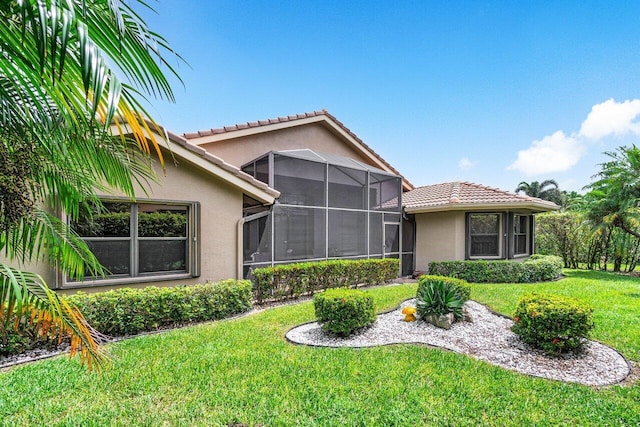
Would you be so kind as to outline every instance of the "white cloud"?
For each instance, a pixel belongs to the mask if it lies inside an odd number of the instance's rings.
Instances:
[[[534,141],[528,149],[519,151],[517,160],[507,167],[508,170],[516,170],[530,176],[565,171],[576,165],[578,161],[586,152],[584,145],[573,136],[566,136],[563,131],[558,131],[553,134],[542,139]]]
[[[640,123],[634,120],[640,115],[640,99],[629,100],[618,103],[614,99],[610,99],[594,106],[583,123],[579,132],[579,136],[594,140],[606,137],[612,135],[620,136],[631,133],[631,134],[640,135]]]
[[[463,157],[458,163],[458,167],[463,170],[472,168],[477,163],[472,161],[466,157]]]

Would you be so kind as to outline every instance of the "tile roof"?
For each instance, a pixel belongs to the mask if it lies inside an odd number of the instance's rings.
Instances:
[[[280,196],[280,192],[270,187],[263,182],[258,180],[242,171],[237,167],[210,153],[204,149],[188,142],[186,139],[181,136],[171,132],[161,126],[157,127],[149,122],[152,129],[157,129],[162,136],[163,133],[167,135],[170,141],[179,145],[191,152],[203,158],[210,163],[217,166],[244,181],[276,198]]]
[[[334,122],[340,128],[352,138],[360,144],[370,153],[396,175],[403,176],[393,166],[384,159],[334,116],[330,114],[326,109],[281,117],[238,124],[183,134],[183,137],[188,140],[207,136],[224,134],[247,129],[263,127],[280,123],[293,122],[308,118],[324,116]],[[411,188],[415,187],[406,178],[402,177],[404,182]]]
[[[509,207],[513,208],[520,207],[545,211],[560,209],[555,203],[536,198],[473,183],[457,181],[419,187],[403,194],[403,205],[408,212],[415,211],[435,211],[458,210],[469,208],[471,209],[479,207],[487,208],[494,207]]]

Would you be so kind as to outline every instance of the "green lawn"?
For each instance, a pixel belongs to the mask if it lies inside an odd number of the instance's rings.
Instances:
[[[124,341],[109,347],[116,361],[100,374],[86,372],[74,361],[62,358],[21,366],[0,375],[0,421],[6,425],[125,425],[227,425],[235,421],[250,425],[384,426],[427,425],[475,426],[480,425],[549,425],[640,426],[640,384],[599,389],[524,376],[452,352],[412,345],[399,345],[365,349],[337,349],[296,346],[285,341],[284,334],[289,328],[314,318],[310,302],[270,310],[239,319],[222,321]],[[640,280],[593,272],[567,271],[568,278],[554,283],[523,285],[473,285],[473,298],[509,315],[522,291],[541,290],[579,297],[596,307],[594,337],[618,349],[629,359],[640,361],[640,337],[637,324],[640,311]],[[379,310],[386,310],[415,295],[415,284],[372,289]]]

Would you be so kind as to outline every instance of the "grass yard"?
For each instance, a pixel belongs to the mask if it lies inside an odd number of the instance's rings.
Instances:
[[[524,376],[452,352],[412,345],[398,345],[366,349],[312,348],[288,344],[283,337],[289,328],[314,319],[311,301],[237,318],[119,342],[110,346],[115,362],[100,374],[85,372],[76,361],[60,358],[18,367],[0,374],[0,421],[5,425],[80,425],[85,426],[128,425],[226,425],[236,422],[248,425],[363,426],[445,425],[466,426],[489,425],[511,426],[544,425],[640,426],[640,382],[628,387],[615,386],[599,389]],[[553,283],[518,285],[474,285],[471,297],[509,315],[522,292],[536,290],[574,296],[590,302],[596,308],[594,338],[620,350],[629,359],[640,362],[640,280],[603,273],[569,270],[566,279]],[[415,294],[416,284],[371,289],[379,311],[389,309]]]

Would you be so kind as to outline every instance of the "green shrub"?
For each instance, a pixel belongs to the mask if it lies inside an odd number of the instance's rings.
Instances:
[[[426,286],[428,282],[436,280],[445,282],[456,290],[456,291],[462,298],[464,303],[465,302],[470,299],[471,291],[471,285],[465,280],[456,278],[443,276],[433,275],[424,275],[419,277],[418,282],[418,290],[422,287]]]
[[[0,356],[4,356],[21,353],[31,348],[32,340],[29,336],[26,336],[19,331],[9,330],[5,330],[0,338]]]
[[[434,261],[429,264],[429,274],[460,278],[472,283],[527,283],[551,280],[558,278],[562,275],[563,262],[560,257],[549,255],[532,255],[531,257],[521,262],[506,260],[476,260],[454,261]]]
[[[514,315],[514,323],[512,331],[521,337],[522,341],[553,355],[581,348],[584,340],[588,335],[593,326],[592,313],[592,308],[572,298],[553,295],[533,294],[524,295],[518,303]]]
[[[316,294],[313,299],[315,311],[318,322],[322,324],[322,329],[340,336],[347,336],[352,334],[359,329],[363,328],[372,324],[377,319],[373,298],[368,293],[358,290],[341,288],[339,289],[332,289]]]
[[[189,286],[165,287],[149,287],[142,289],[125,288],[93,294],[78,293],[69,298],[81,311],[92,326],[101,333],[114,336],[129,335],[175,325],[219,319],[244,312],[252,307],[252,285],[250,281],[225,280],[220,282]]]
[[[471,288],[465,281],[453,278],[431,275],[433,276],[421,276],[418,283],[418,288],[416,298],[416,308],[419,315],[423,318],[430,315],[444,315],[452,312],[456,319],[463,318],[463,306],[465,301],[469,299]]]
[[[385,259],[343,260],[334,260],[286,264],[256,269],[252,272],[255,285],[255,298],[258,303],[270,300],[272,301],[298,297],[305,294],[311,294],[319,290],[342,287],[354,287],[359,284],[370,285],[387,283],[398,277],[399,269],[399,259]]]

